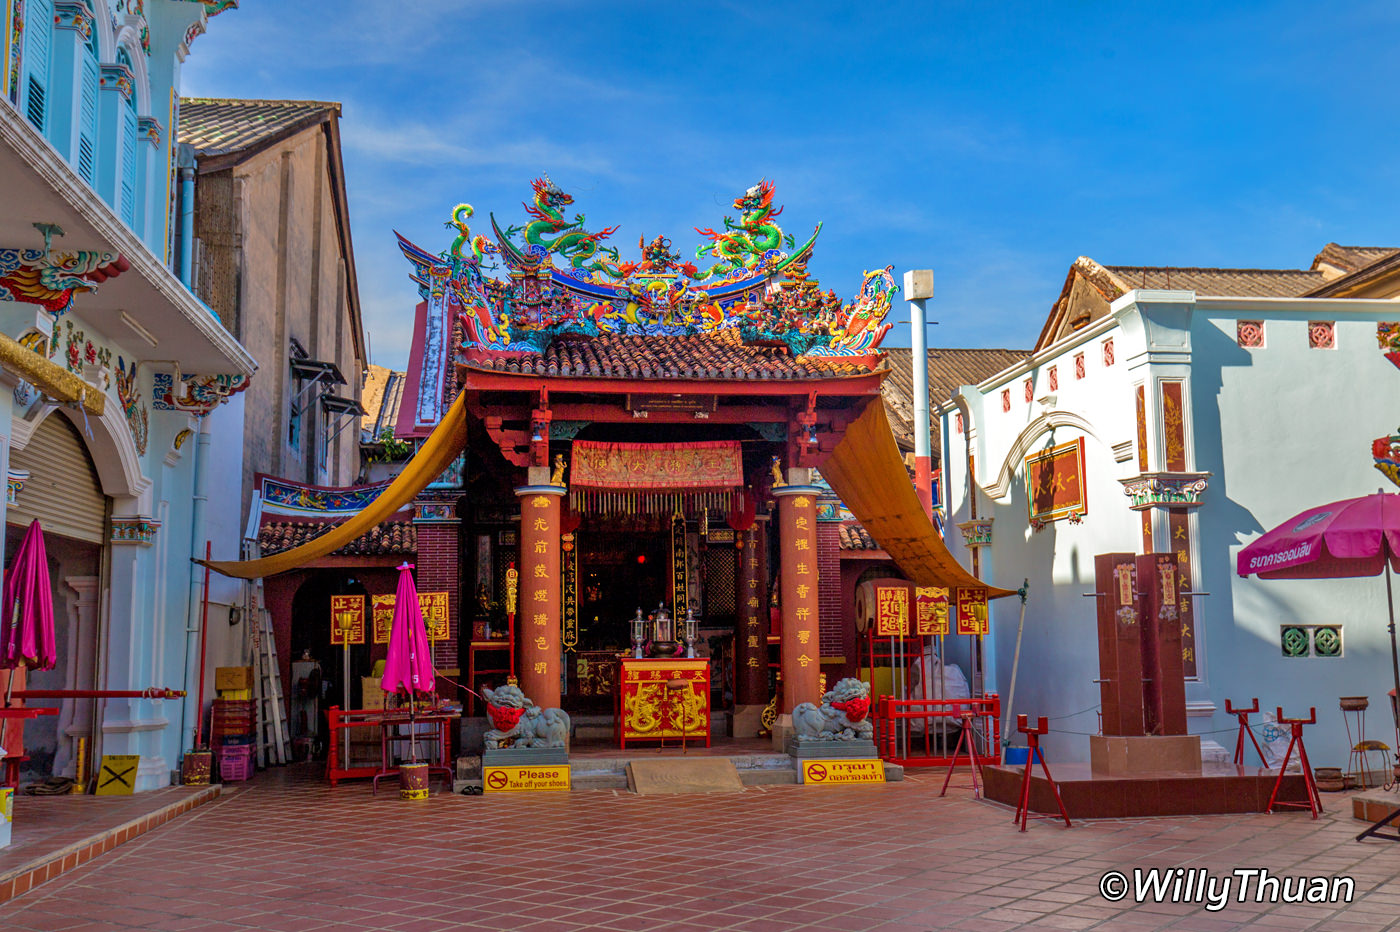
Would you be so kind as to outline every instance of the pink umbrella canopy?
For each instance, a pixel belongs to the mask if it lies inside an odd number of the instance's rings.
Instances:
[[[435,688],[435,672],[432,664],[430,647],[412,573],[414,566],[406,563],[399,567],[400,573],[396,594],[389,645],[381,687],[387,692],[407,692],[410,697],[420,693],[432,693]]]
[[[1241,550],[1237,559],[1237,573],[1242,576],[1256,574],[1263,578],[1330,578],[1372,576],[1382,573],[1388,556],[1393,571],[1400,572],[1400,495],[1379,492],[1372,495],[1334,502],[1304,511],[1271,530]]]
[[[0,603],[0,668],[14,668],[23,665],[29,669],[50,670],[56,665],[56,650],[51,588],[45,545],[39,520],[34,520],[27,529],[11,566],[4,576],[3,599]]]

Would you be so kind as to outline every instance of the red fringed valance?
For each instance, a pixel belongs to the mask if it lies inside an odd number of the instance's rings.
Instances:
[[[570,486],[592,490],[669,490],[686,492],[705,490],[719,491],[736,489],[743,486],[742,452],[739,441],[714,441],[679,444],[610,443],[591,441],[574,441],[572,448]]]
[[[570,501],[577,510],[596,512],[684,512],[711,508],[728,511],[732,503],[732,494],[743,487],[742,451],[739,441],[714,441],[677,444],[617,443],[574,441],[570,474]]]

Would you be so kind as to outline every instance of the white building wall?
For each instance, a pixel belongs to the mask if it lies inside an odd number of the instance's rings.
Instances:
[[[978,514],[995,516],[992,547],[983,548],[983,578],[1010,588],[1029,578],[1030,594],[1013,712],[1053,717],[1048,753],[1061,760],[1087,760],[1087,734],[1098,731],[1098,653],[1092,560],[1098,552],[1142,552],[1141,522],[1118,481],[1138,474],[1134,385],[1147,383],[1149,469],[1162,469],[1162,437],[1154,401],[1160,378],[1186,380],[1187,468],[1214,474],[1192,525],[1196,590],[1210,594],[1195,599],[1199,676],[1186,683],[1190,729],[1232,747],[1234,718],[1224,716],[1224,699],[1304,715],[1315,705],[1320,723],[1306,734],[1315,764],[1345,765],[1347,741],[1336,699],[1342,695],[1369,694],[1368,736],[1393,741],[1384,699],[1391,679],[1382,579],[1295,581],[1241,579],[1234,574],[1235,554],[1258,535],[1311,505],[1369,493],[1388,483],[1371,467],[1370,440],[1388,434],[1400,415],[1400,374],[1376,347],[1376,322],[1400,318],[1395,302],[1371,301],[1197,299],[1189,293],[1133,292],[1115,304],[1114,314],[978,386],[967,386],[941,413],[948,444],[944,473],[950,526],[969,518],[965,439],[955,426],[958,412],[968,427],[979,486]],[[1029,529],[1023,460],[1038,449],[1084,437],[1089,509],[1082,525],[1056,520],[1037,533]],[[1345,655],[1341,658],[1284,658],[1280,646],[1280,624],[1342,623]],[[1008,697],[1019,605],[1008,599],[994,603],[989,666],[1002,697]],[[1235,339],[1238,319],[1265,320],[1265,348],[1244,350]],[[1336,349],[1309,349],[1308,321],[1336,321]],[[1156,513],[1155,550],[1167,549],[1165,514]],[[953,530],[949,546],[966,565],[972,559]],[[1084,353],[1085,378],[1076,378],[1074,357]],[[1113,364],[1106,366],[1102,344],[1113,340]],[[1049,367],[1058,369],[1058,389],[1049,390]],[[1033,378],[1032,402],[1025,402],[1024,381]],[[1011,411],[1002,411],[1002,392],[1010,388]]]

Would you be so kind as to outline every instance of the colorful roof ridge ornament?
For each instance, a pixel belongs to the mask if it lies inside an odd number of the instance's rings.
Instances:
[[[890,267],[866,272],[858,297],[847,305],[812,279],[806,266],[821,226],[800,246],[774,222],[783,209],[773,205],[774,184],[763,180],[733,202],[740,219],[725,218],[722,231],[696,228],[708,240],[695,253],[718,260],[703,272],[675,251],[668,237],[639,238],[641,261],[623,261],[616,247],[604,244],[618,227],[588,232],[584,214],[564,215],[574,199],[546,176],[533,182],[534,200],[524,206],[531,219],[524,225],[503,228],[491,217],[496,243],[470,233],[471,205],[457,205],[448,224],[459,232],[448,251],[436,256],[398,235],[399,246],[414,268],[412,276],[430,309],[424,335],[425,379],[434,369],[429,359],[484,362],[497,369],[492,359],[542,355],[559,337],[638,336],[687,336],[733,332],[746,343],[786,347],[794,356],[851,357],[870,360],[891,325],[884,322],[897,287]],[[445,385],[426,385],[421,397],[441,398]],[[498,257],[503,276],[488,275],[487,262]]]

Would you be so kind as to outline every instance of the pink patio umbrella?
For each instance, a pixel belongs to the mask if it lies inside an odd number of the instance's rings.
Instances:
[[[1396,689],[1400,694],[1400,655],[1398,651],[1391,577],[1392,569],[1400,573],[1400,495],[1380,492],[1372,495],[1338,501],[1304,511],[1264,534],[1241,551],[1237,559],[1237,573],[1242,576],[1256,574],[1261,578],[1345,578],[1385,574],[1393,675]],[[1400,722],[1396,722],[1398,741],[1400,744]]]
[[[0,604],[0,669],[24,668],[38,670],[52,669],[57,662],[50,577],[40,522],[36,519],[28,527],[12,564],[4,576],[3,595]],[[5,706],[9,705],[14,683],[13,673],[6,689]]]
[[[430,647],[412,573],[413,565],[405,563],[398,568],[400,573],[396,594],[389,644],[381,686],[386,692],[406,693],[409,699],[410,721],[410,747],[412,758],[416,762],[416,736],[415,701],[419,693],[433,694],[435,687],[435,672],[432,664]]]

